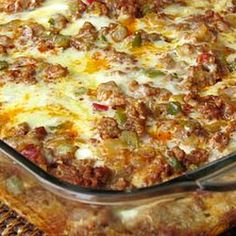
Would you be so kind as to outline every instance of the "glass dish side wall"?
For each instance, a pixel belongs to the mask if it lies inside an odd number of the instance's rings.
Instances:
[[[203,235],[217,235],[230,227],[236,220],[236,192],[219,193],[199,192],[186,193],[169,196],[164,196],[141,203],[132,200],[122,205],[118,204],[99,206],[95,204],[86,204],[60,197],[45,188],[45,183],[41,183],[33,176],[1,152],[0,159],[0,199],[4,201],[36,225],[48,235],[92,235],[132,235],[184,235],[188,234],[206,233]]]

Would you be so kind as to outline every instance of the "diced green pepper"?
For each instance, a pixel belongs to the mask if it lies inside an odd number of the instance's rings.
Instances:
[[[0,70],[2,70],[7,69],[9,65],[8,64],[6,61],[0,61]]]
[[[132,46],[133,48],[138,47],[140,47],[142,43],[142,41],[141,34],[139,33],[137,33],[134,38],[132,42]]]
[[[59,47],[66,48],[68,48],[70,45],[70,38],[69,36],[61,35],[57,35],[54,40],[56,45]]]
[[[76,89],[75,95],[78,96],[80,96],[86,94],[88,90],[86,89],[88,88],[83,87],[79,87],[81,88]]]
[[[51,17],[48,21],[48,23],[52,26],[56,25],[55,24],[55,20],[52,18]]]
[[[14,195],[18,195],[22,193],[24,189],[23,183],[22,182],[20,178],[16,176],[13,176],[9,178],[6,181],[6,187],[8,191]]]
[[[144,71],[146,72],[145,73],[148,77],[153,78],[160,76],[166,75],[164,73],[158,70],[152,69],[148,69]]]
[[[120,125],[124,124],[127,119],[125,112],[121,109],[117,109],[115,115],[115,117],[119,125],[120,123]]]
[[[182,108],[181,110],[181,104],[178,102],[170,102],[167,107],[167,113],[171,115],[177,115],[180,111],[181,113]]]
[[[150,4],[145,4],[144,6],[143,4],[142,11],[143,15],[147,15],[147,14],[152,12],[152,10],[150,6]]]
[[[172,76],[174,79],[178,79],[178,74],[177,73],[173,73]]]
[[[48,126],[48,129],[52,131],[54,131],[58,129],[58,127],[56,126]]]
[[[171,167],[173,167],[174,170],[178,171],[182,171],[183,169],[183,167],[180,161],[177,159],[173,157],[169,159],[168,158],[168,162]]]
[[[122,141],[128,146],[134,148],[138,148],[139,146],[139,139],[136,133],[137,132],[127,131],[123,131],[120,138],[121,138]]]
[[[107,42],[108,41],[106,37],[103,35],[101,35],[101,39],[102,41]]]

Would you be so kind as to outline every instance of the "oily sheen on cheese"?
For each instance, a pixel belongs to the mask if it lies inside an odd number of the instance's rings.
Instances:
[[[235,25],[236,19],[234,2],[228,1],[160,1],[159,6],[154,0],[145,5],[141,1],[136,4],[113,1],[47,0],[28,5],[22,0],[21,5],[9,5],[5,2],[0,3],[0,136],[29,159],[51,174],[71,183],[87,187],[123,190],[148,186],[168,180],[235,151],[236,110],[235,61]]]

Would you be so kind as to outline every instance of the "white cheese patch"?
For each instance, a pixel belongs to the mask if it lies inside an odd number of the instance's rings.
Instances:
[[[75,154],[75,155],[78,160],[91,159],[96,159],[90,147],[86,145],[82,145],[81,147],[81,144],[79,149],[77,149],[77,150]]]

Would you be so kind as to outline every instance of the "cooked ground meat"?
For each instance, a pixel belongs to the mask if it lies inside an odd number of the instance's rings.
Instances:
[[[197,165],[199,165],[207,161],[208,159],[209,154],[206,150],[198,148],[194,150],[193,150],[188,154],[185,153],[184,150],[183,150],[177,146],[176,146],[170,150],[168,153],[169,156],[172,156],[178,159],[183,165],[187,167],[192,164]]]
[[[25,23],[20,21],[16,21],[12,26],[10,25],[8,25],[9,31],[13,31],[11,32],[15,34],[14,35],[15,45],[20,48],[28,44],[33,45],[35,45],[38,40],[41,39],[41,41],[43,36],[44,38],[47,32],[44,26],[41,25],[35,22],[29,22]],[[16,28],[17,30],[14,29]]]
[[[122,14],[126,14],[134,17],[138,17],[140,16],[139,5],[137,0],[118,0],[114,2],[107,0],[102,0],[102,2],[104,2],[107,7],[108,8],[111,15],[118,16]]]
[[[37,127],[30,132],[30,136],[32,136],[37,139],[39,140],[43,140],[47,135],[47,133],[46,129],[42,126],[41,127]]]
[[[134,66],[135,65],[137,61],[134,56],[131,55],[127,53],[118,51],[114,49],[109,48],[107,54],[107,56],[112,62],[122,64],[126,63],[124,64],[128,66],[130,65]]]
[[[223,18],[219,13],[215,12],[212,10],[208,10],[204,13],[206,14],[194,16],[190,19],[195,22],[200,22],[204,23],[213,28],[215,28],[220,31],[225,31],[229,29],[229,25]]]
[[[190,39],[195,42],[209,42],[213,43],[217,41],[217,31],[211,28],[205,23],[199,22],[201,23],[196,23],[193,28],[192,33],[188,34],[186,34],[186,38],[189,39]]]
[[[78,171],[74,166],[62,164],[58,164],[55,168],[50,168],[48,169],[49,173],[58,178],[59,178],[64,181],[68,182],[72,184],[77,184],[79,180],[78,173]]]
[[[55,52],[57,48],[61,48],[66,49],[70,47],[70,37],[68,36],[63,35],[59,34],[55,34],[57,35],[52,35],[49,37],[43,37],[37,41],[37,47],[39,51],[43,53],[44,52],[52,50],[52,53],[54,49],[54,53]]]
[[[71,42],[71,46],[77,49],[78,50],[86,51],[90,49],[95,46],[94,43],[96,40],[98,36],[98,33],[95,27],[89,22],[85,22],[81,29],[80,29],[78,34],[74,37],[72,37]]]
[[[71,1],[69,5],[69,9],[71,13],[72,17],[76,19],[81,17],[84,12],[86,11],[87,7],[87,5],[81,0],[74,0],[72,1]]]
[[[38,60],[32,57],[26,56],[28,57],[24,56],[22,57],[17,57],[14,62],[11,66],[11,68],[15,69],[16,68],[27,66],[35,66],[36,68],[36,65],[38,61]]]
[[[0,11],[2,11],[8,13],[13,13],[20,12],[26,10],[31,10],[35,8],[40,6],[44,1],[45,0],[10,0],[4,1],[6,0],[1,0],[0,3]]]
[[[158,87],[154,87],[150,84],[146,83],[144,84],[140,84],[136,81],[134,80],[129,83],[129,87],[130,91],[137,94],[140,90],[140,97],[148,98],[149,97],[156,96],[160,95],[161,91],[162,90]]]
[[[67,18],[63,15],[61,14],[57,14],[53,16],[49,19],[50,29],[51,30],[55,33],[59,33],[61,30],[65,28],[68,22]]]
[[[212,139],[211,139],[214,146],[214,147],[216,146],[220,151],[224,150],[227,146],[230,140],[229,134],[228,133],[220,132],[216,132],[212,137]]]
[[[78,173],[79,175],[79,179],[77,184],[87,187],[98,188],[104,187],[107,183],[111,175],[111,172],[109,168],[105,167],[96,167],[86,166],[84,167],[79,169]]]
[[[109,104],[113,107],[118,107],[123,106],[126,104],[125,97],[121,90],[114,81],[108,81],[110,82],[102,83],[98,86],[96,93],[97,93],[97,99],[100,101],[109,101]]]
[[[13,40],[9,37],[5,35],[0,35],[0,41],[1,51],[2,53],[6,53],[8,49],[10,49],[14,47]]]
[[[209,72],[204,66],[200,65],[198,66],[194,66],[190,68],[190,75],[187,80],[185,84],[186,88],[190,89],[191,91],[196,92],[203,88],[208,87],[206,86],[211,86],[217,83],[218,82],[222,81],[222,75],[215,71],[213,72]]]
[[[103,2],[94,1],[91,5],[89,11],[94,13],[100,16],[108,16],[109,12],[109,10],[106,5],[107,4],[101,3]]]
[[[65,77],[67,76],[69,72],[68,72],[67,68],[63,67],[62,66],[58,64],[54,65],[52,64],[48,64],[43,71],[43,79],[48,82],[53,81],[56,79],[63,78],[61,77]]]
[[[199,100],[200,103],[199,110],[206,118],[210,120],[215,119],[227,119],[233,115],[235,111],[235,109],[234,105],[223,100],[221,97],[217,96],[211,96],[213,95],[209,96],[201,97]]]
[[[51,168],[50,171],[51,174],[61,179],[70,183],[80,185],[85,187],[98,188],[104,187],[107,183],[111,174],[111,171],[106,167],[101,167],[83,166],[78,169],[75,167],[70,165],[60,164],[55,167],[57,168]]]
[[[164,55],[159,59],[161,62],[164,68],[168,70],[169,69],[173,69],[176,65],[176,63],[172,56],[169,54],[165,54],[167,55]]]
[[[202,103],[202,105],[200,107],[200,112],[206,117],[211,120],[214,119],[218,119],[222,118],[223,105],[220,100],[219,103],[218,103],[213,100],[213,101],[209,99]]]
[[[207,161],[209,156],[209,155],[208,151],[207,151],[203,149],[197,148],[199,149],[196,149],[190,152],[186,157],[186,158],[188,164],[193,164],[198,165]]]
[[[99,122],[97,127],[99,134],[102,139],[117,138],[119,135],[121,131],[119,128],[116,120],[112,118],[108,117],[103,117]]]
[[[36,69],[34,65],[25,65],[27,66],[23,66],[14,68],[7,70],[5,78],[10,81],[17,83],[23,82],[28,83],[29,83],[33,84],[37,82],[36,77]]]
[[[170,154],[178,159],[180,161],[184,161],[184,160],[186,156],[185,152],[177,146],[176,146],[172,148],[170,153],[169,152],[169,156]]]
[[[125,129],[127,130],[136,132],[137,134],[141,136],[142,135],[145,133],[145,120],[140,119],[136,118],[127,118],[127,120],[125,124]]]
[[[125,127],[127,130],[134,131],[139,135],[143,135],[145,131],[145,125],[148,113],[148,110],[146,106],[143,102],[137,101],[133,99],[129,99],[128,102],[126,109],[127,120],[125,124]]]
[[[136,173],[134,171],[134,176],[131,183],[137,187],[143,187],[153,185],[154,183],[158,183],[161,182],[169,176],[172,172],[170,165],[164,161],[162,157],[156,157],[156,160],[152,162],[149,164],[141,166],[140,169],[138,169]],[[137,179],[136,178],[136,174],[138,174]]]
[[[176,0],[155,0],[157,1],[149,0],[148,1],[142,0],[118,0],[114,2],[107,0],[101,0],[101,2],[105,3],[106,6],[109,10],[109,15],[112,16],[117,17],[120,15],[124,14],[129,16],[138,18],[142,17],[148,13],[153,12],[160,12],[163,8],[167,6],[175,3],[184,4],[184,1]]]
[[[24,122],[22,124],[21,122],[18,126],[11,128],[8,132],[9,134],[7,135],[14,136],[23,136],[27,134],[30,130],[30,128],[28,124],[29,123]]]
[[[52,40],[44,39],[40,39],[38,43],[38,50],[41,52],[46,52],[46,51],[54,49],[54,46]]]

